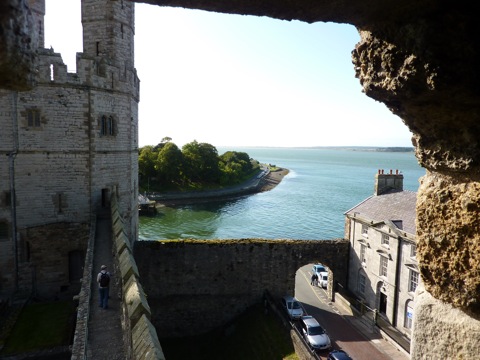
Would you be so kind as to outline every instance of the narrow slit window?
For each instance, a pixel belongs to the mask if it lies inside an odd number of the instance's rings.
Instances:
[[[41,126],[40,117],[40,111],[37,109],[31,109],[27,111],[27,123],[28,127],[39,127]]]
[[[107,134],[107,120],[105,116],[102,116],[101,121],[101,129],[100,131],[102,136],[108,135]]]
[[[113,117],[110,116],[108,119],[107,127],[108,135],[113,136],[114,134],[114,122]]]

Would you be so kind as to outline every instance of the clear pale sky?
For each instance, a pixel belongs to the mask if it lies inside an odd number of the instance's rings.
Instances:
[[[156,145],[167,135],[180,147],[191,141],[205,142],[217,147],[260,146],[412,146],[410,132],[401,119],[390,112],[384,104],[377,102],[363,94],[359,81],[354,75],[351,53],[360,37],[354,26],[329,23],[308,24],[296,21],[283,21],[260,17],[220,14],[202,11],[135,4],[135,65],[140,81],[139,126],[139,146]],[[46,0],[45,48],[52,47],[61,54],[70,71],[75,71],[75,53],[82,52],[80,0]]]

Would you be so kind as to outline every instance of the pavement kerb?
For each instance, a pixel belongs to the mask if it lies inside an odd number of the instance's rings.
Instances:
[[[387,334],[379,328],[375,326],[375,331],[383,337],[384,342],[380,342],[376,339],[371,336],[372,331],[368,329],[366,325],[355,316],[350,308],[347,308],[342,301],[334,302],[336,307],[341,314],[343,318],[359,330],[360,333],[376,347],[381,351],[385,353],[389,353],[391,349],[386,348],[386,346],[395,348],[400,353],[398,357],[395,357],[395,360],[410,359],[410,355]],[[342,296],[336,292],[334,297]]]

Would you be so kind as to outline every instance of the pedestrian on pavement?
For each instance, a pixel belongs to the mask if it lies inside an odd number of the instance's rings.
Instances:
[[[318,275],[315,273],[313,273],[311,279],[311,285],[314,286],[317,284],[318,280]]]
[[[101,267],[101,271],[98,273],[97,277],[97,281],[99,285],[99,306],[103,308],[103,309],[107,309],[108,307],[109,292],[110,274],[107,270],[107,266],[106,265],[102,265]]]

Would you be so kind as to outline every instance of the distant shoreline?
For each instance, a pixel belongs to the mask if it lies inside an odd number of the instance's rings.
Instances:
[[[274,171],[270,171],[265,175],[260,178],[253,178],[241,184],[223,189],[202,191],[180,192],[170,192],[159,194],[148,194],[148,198],[155,201],[158,206],[172,206],[199,203],[237,198],[241,196],[249,195],[262,192],[269,191],[277,186],[289,172],[289,170],[284,168],[279,168]]]

